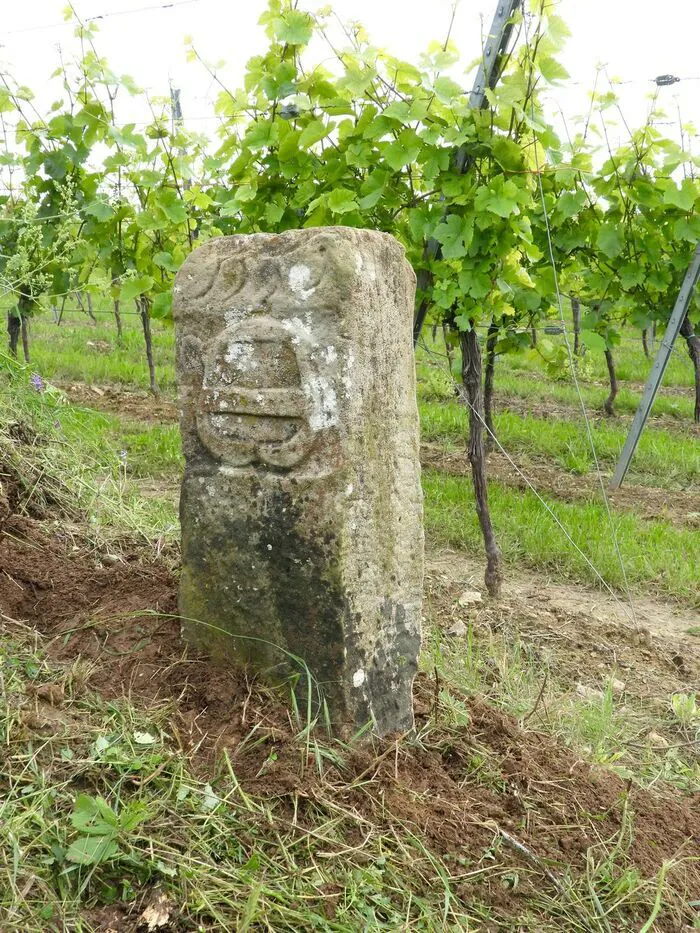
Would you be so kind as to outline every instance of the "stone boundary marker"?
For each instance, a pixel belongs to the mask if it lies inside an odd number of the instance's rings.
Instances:
[[[181,428],[186,465],[181,497],[182,561],[180,604],[185,639],[218,663],[249,663],[275,683],[297,673],[302,694],[308,679],[301,658],[313,677],[314,713],[322,693],[336,731],[342,733],[371,721],[380,734],[413,726],[411,691],[419,654],[423,564],[422,507],[412,328],[415,276],[396,239],[374,231],[337,227],[211,239],[191,254],[176,277],[174,293]]]

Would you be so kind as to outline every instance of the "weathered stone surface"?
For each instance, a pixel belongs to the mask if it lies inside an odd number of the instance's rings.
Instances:
[[[296,659],[303,659],[314,679],[314,703],[321,689],[337,728],[353,728],[372,720],[380,733],[409,728],[413,722],[411,692],[420,644],[423,544],[414,363],[411,335],[415,278],[399,244],[386,234],[347,228],[217,238],[206,243],[189,257],[176,278],[174,308],[177,331],[177,372],[186,468],[181,499],[183,550],[180,602],[184,637],[220,662],[247,662],[279,679],[304,670]]]

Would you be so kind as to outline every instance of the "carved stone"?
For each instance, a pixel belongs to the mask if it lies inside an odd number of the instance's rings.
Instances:
[[[186,467],[181,500],[183,563],[179,594],[184,638],[220,662],[249,663],[275,681],[299,673],[302,694],[311,686],[315,713],[322,695],[339,732],[372,721],[378,733],[408,729],[413,722],[411,693],[420,645],[423,542],[414,364],[411,334],[415,278],[399,244],[386,234],[348,228],[217,238],[205,243],[187,259],[176,278],[174,301],[181,424]]]

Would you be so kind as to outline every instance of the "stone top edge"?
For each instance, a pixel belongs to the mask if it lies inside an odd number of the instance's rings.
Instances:
[[[292,238],[296,236],[310,236],[321,233],[330,233],[377,236],[398,244],[404,249],[399,240],[389,233],[371,228],[357,227],[345,225],[326,225],[313,227],[291,228],[277,233],[271,232],[237,233],[212,237],[206,241],[203,245],[213,242],[241,238]]]
[[[283,231],[279,233],[267,232],[239,233],[212,237],[204,241],[193,250],[186,259],[185,264],[194,255],[204,249],[216,248],[217,243],[221,245],[241,241],[262,241],[266,240],[279,241],[309,238],[321,235],[329,235],[350,240],[361,238],[383,240],[387,245],[398,250],[403,258],[407,255],[404,245],[396,238],[388,233],[370,228],[363,228],[339,225],[304,228],[296,228]]]
[[[227,289],[226,300],[239,292],[243,280],[259,264],[262,277],[258,281],[258,290],[267,300],[274,289],[275,272],[283,268],[285,275],[298,271],[310,274],[304,263],[308,262],[317,269],[327,247],[336,258],[330,264],[344,266],[343,279],[346,287],[351,287],[350,282],[364,278],[362,254],[375,257],[382,268],[402,267],[404,274],[415,283],[415,271],[407,258],[403,244],[390,234],[373,229],[338,225],[285,230],[280,233],[265,232],[243,233],[213,237],[200,244],[186,258],[175,277],[173,304],[173,314],[176,321],[183,310],[193,302],[201,304],[204,295],[208,294],[225,267],[227,277],[236,276],[235,269],[240,268],[238,286]],[[297,297],[305,302],[316,289],[317,282],[310,291]],[[294,267],[287,270],[289,263]]]

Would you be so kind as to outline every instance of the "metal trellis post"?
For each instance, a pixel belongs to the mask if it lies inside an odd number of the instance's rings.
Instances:
[[[694,257],[688,269],[655,360],[627,438],[610,484],[610,489],[617,489],[623,482],[659,388],[675,342],[686,314],[695,287],[700,277],[700,243],[697,243]]]
[[[470,108],[475,109],[482,109],[486,102],[486,91],[494,87],[498,78],[498,68],[501,58],[505,54],[513,27],[512,18],[521,0],[502,0],[498,5],[491,25],[483,51],[481,60],[470,96]]]

